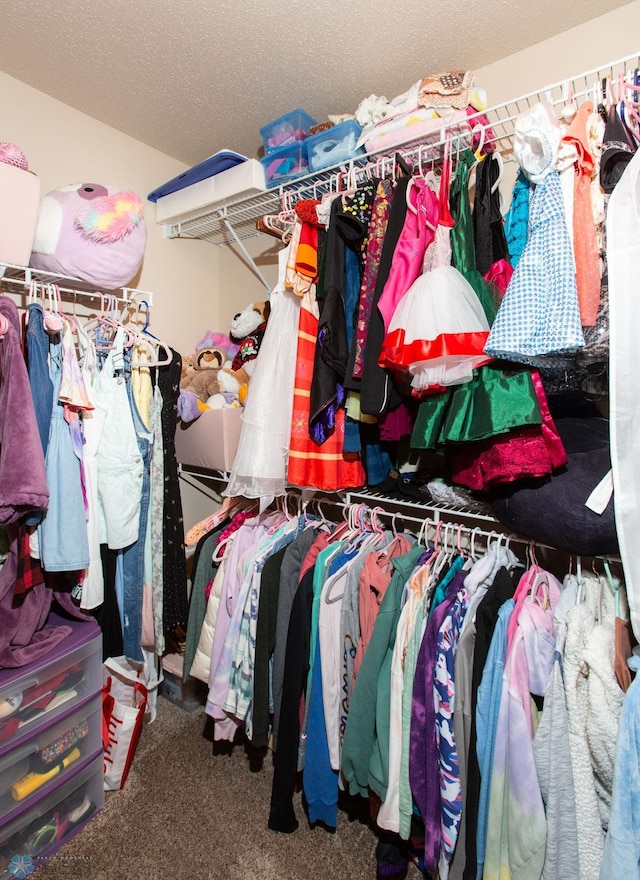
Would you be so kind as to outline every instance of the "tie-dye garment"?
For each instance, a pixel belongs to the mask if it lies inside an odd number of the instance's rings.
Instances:
[[[463,587],[458,593],[450,614],[445,619],[438,633],[434,679],[434,699],[436,710],[436,734],[441,802],[441,849],[440,853],[441,877],[446,875],[456,844],[462,809],[462,797],[458,755],[454,738],[453,718],[455,697],[454,669],[455,655],[462,626],[468,606],[469,594]],[[428,865],[428,870],[435,870],[436,865]]]
[[[533,756],[532,741],[538,722],[538,711],[531,695],[543,697],[553,664],[555,648],[553,621],[554,609],[561,592],[561,585],[551,574],[543,572],[539,584],[535,578],[532,585],[535,594],[527,592],[521,605],[516,599],[515,630],[508,649],[495,745],[489,801],[486,849],[483,880],[539,880],[543,871],[546,839],[546,816]],[[513,615],[509,625],[514,626]]]

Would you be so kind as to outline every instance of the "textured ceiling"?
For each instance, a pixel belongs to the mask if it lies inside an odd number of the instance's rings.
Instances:
[[[46,93],[190,165],[225,147],[255,157],[261,145],[259,127],[299,105],[320,121],[330,113],[354,112],[360,101],[371,93],[393,98],[426,74],[456,67],[475,69],[625,4],[628,0],[480,0],[463,4],[445,0],[405,0],[400,4],[381,0],[109,0],[18,0],[4,4],[0,21],[0,69]]]

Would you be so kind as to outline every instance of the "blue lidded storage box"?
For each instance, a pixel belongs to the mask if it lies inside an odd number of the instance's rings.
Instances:
[[[306,141],[297,141],[292,144],[266,154],[260,161],[264,169],[266,184],[268,188],[272,188],[309,173],[309,164],[306,146]]]
[[[314,172],[350,159],[365,152],[363,147],[357,148],[356,146],[362,130],[360,125],[355,120],[347,120],[309,138],[305,143],[308,151],[309,171]]]
[[[317,125],[316,120],[303,110],[298,108],[293,110],[262,127],[260,131],[263,141],[265,153],[269,153],[275,150],[291,145],[308,137],[312,126]]]
[[[148,200],[155,203],[161,198],[180,190],[226,171],[248,161],[246,156],[227,150],[221,150],[189,169],[181,173],[148,194]]]

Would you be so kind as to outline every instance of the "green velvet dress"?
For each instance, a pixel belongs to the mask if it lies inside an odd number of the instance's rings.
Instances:
[[[494,436],[506,433],[516,428],[541,424],[542,418],[530,371],[505,362],[495,361],[474,371],[474,378],[469,382],[444,392],[426,397],[420,405],[411,438],[411,447],[435,450],[442,448],[447,443],[460,443],[487,439]]]
[[[452,264],[467,280],[478,296],[490,327],[495,317],[499,304],[496,294],[477,269],[472,215],[468,188],[470,172],[476,160],[474,154],[469,150],[464,150],[457,159],[450,190],[450,210],[455,222],[451,232]]]

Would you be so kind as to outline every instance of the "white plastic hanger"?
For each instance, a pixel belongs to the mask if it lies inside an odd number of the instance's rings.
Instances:
[[[491,194],[493,194],[498,188],[502,180],[504,172],[504,163],[502,155],[499,150],[495,150],[492,155],[498,163],[499,167],[498,176],[491,188]]]

